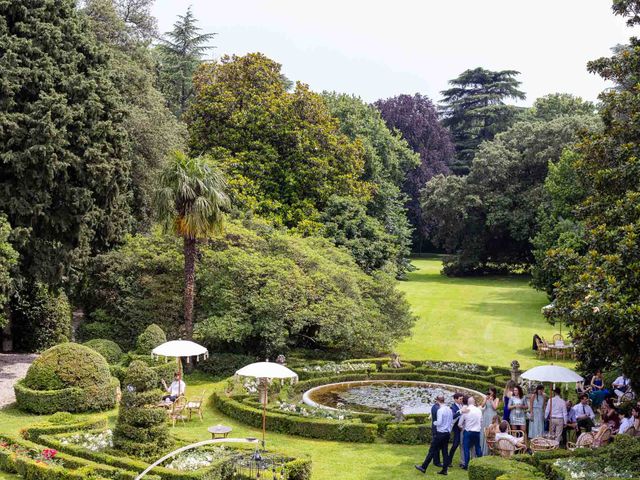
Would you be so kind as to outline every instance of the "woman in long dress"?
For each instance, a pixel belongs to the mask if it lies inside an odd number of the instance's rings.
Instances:
[[[509,380],[506,384],[503,397],[504,404],[503,415],[503,420],[510,421],[510,416],[509,403],[513,392],[513,388],[516,386],[516,382]]]
[[[531,415],[529,425],[529,438],[534,438],[543,436],[544,432],[544,413],[546,397],[545,397],[543,385],[538,385],[534,393],[530,396],[529,405]]]
[[[528,409],[528,403],[524,397],[523,391],[521,386],[517,385],[513,390],[513,393],[509,401],[510,418],[509,422],[512,430],[520,430],[524,432],[526,429],[526,412]]]
[[[500,401],[498,397],[496,388],[490,387],[481,407],[482,411],[482,428],[480,433],[482,450],[483,456],[490,455],[490,450],[485,435],[485,429],[491,425],[495,416],[497,415],[498,406]]]

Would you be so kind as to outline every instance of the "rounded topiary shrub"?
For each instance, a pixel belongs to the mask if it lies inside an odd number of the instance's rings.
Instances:
[[[146,355],[151,354],[152,350],[156,347],[167,341],[166,335],[162,328],[155,324],[150,324],[138,337],[136,347],[137,353]]]
[[[35,360],[28,370],[25,378],[15,385],[16,400],[19,408],[33,413],[48,414],[60,411],[77,412],[108,409],[114,407],[119,381],[111,376],[109,367],[104,357],[89,347],[73,343],[66,343],[52,347]]]
[[[113,435],[113,442],[115,447],[131,455],[145,459],[149,459],[157,456],[171,446],[171,440],[169,435],[165,409],[158,406],[162,398],[163,392],[156,388],[158,378],[156,373],[142,361],[134,361],[129,366],[126,373],[119,413],[116,426]]]
[[[119,362],[123,356],[123,352],[119,345],[112,341],[107,339],[94,339],[88,341],[84,343],[84,345],[98,352],[106,359],[109,364],[115,364]]]

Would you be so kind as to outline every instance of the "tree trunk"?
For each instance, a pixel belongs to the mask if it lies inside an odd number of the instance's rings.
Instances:
[[[196,239],[184,237],[184,255],[185,259],[184,270],[184,278],[185,282],[184,291],[184,331],[186,339],[191,339],[193,332],[193,319],[195,288],[195,267],[197,248]]]

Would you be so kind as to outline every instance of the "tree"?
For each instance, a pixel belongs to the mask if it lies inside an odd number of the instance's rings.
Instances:
[[[125,111],[123,124],[129,139],[126,152],[131,165],[131,183],[132,197],[130,201],[136,231],[147,230],[152,222],[152,199],[155,182],[170,153],[183,147],[186,137],[186,129],[166,106],[166,100],[154,85],[155,80],[154,63],[147,45],[148,37],[153,34],[149,30],[155,21],[147,11],[150,5],[149,0],[87,0],[83,9],[96,36],[110,52],[109,69],[113,84],[121,95]]]
[[[445,263],[445,272],[449,274],[467,274],[497,269],[510,270],[528,266],[533,262],[531,240],[539,229],[536,214],[542,199],[542,189],[549,165],[558,162],[564,150],[578,140],[581,131],[598,129],[598,119],[592,116],[577,115],[571,116],[562,115],[551,120],[528,120],[517,123],[491,141],[483,143],[477,153],[468,177],[435,177],[425,187],[422,206],[427,222],[433,226],[432,241],[455,255]]]
[[[11,228],[7,221],[6,216],[0,214],[0,330],[4,329],[7,323],[7,318],[5,314],[5,306],[9,298],[13,288],[12,271],[17,262],[18,256],[9,241],[9,236],[11,232]]]
[[[550,120],[565,115],[596,115],[596,110],[595,106],[592,102],[586,101],[581,98],[570,94],[562,93],[554,93],[538,98],[534,103],[530,109],[525,112],[524,116],[542,120]]]
[[[525,94],[518,89],[520,82],[514,78],[520,73],[514,70],[492,71],[480,67],[467,70],[448,83],[453,87],[441,92],[442,96],[443,125],[451,131],[456,149],[456,161],[450,166],[454,173],[464,175],[468,172],[479,145],[484,141],[491,140],[499,133],[506,130],[516,119],[517,109],[504,103],[505,99],[525,99]]]
[[[193,76],[197,68],[202,61],[207,51],[214,48],[206,44],[217,34],[213,33],[201,33],[201,28],[197,26],[197,20],[189,7],[185,15],[179,15],[172,31],[166,32],[158,46],[159,59],[158,72],[159,87],[167,99],[168,105],[177,117],[181,117],[185,111],[194,93]]]
[[[600,95],[604,131],[585,137],[576,149],[580,158],[576,165],[576,174],[586,191],[586,197],[576,210],[576,216],[584,228],[585,249],[566,248],[549,252],[548,262],[562,274],[554,292],[556,297],[555,319],[559,319],[570,326],[580,366],[585,369],[618,367],[628,375],[635,390],[640,389],[640,357],[638,352],[640,317],[640,209],[640,126],[637,119],[640,114],[640,82],[637,74],[640,61],[640,40],[634,37],[629,44],[609,58],[602,58],[588,63],[589,70],[616,84],[617,88],[606,91]],[[640,9],[640,1],[614,2],[614,13],[625,15],[631,25],[638,23],[637,13]]]
[[[422,251],[423,242],[428,233],[420,205],[420,192],[431,178],[439,174],[446,175],[450,173],[448,165],[452,162],[455,150],[450,133],[440,124],[436,108],[428,97],[416,93],[415,95],[402,95],[375,102],[375,106],[380,110],[382,117],[390,129],[399,131],[412,149],[420,155],[420,164],[408,170],[402,185],[402,190],[408,197],[406,204],[409,222],[413,228],[413,246],[418,252]]]
[[[288,92],[282,81],[280,65],[261,54],[257,53],[238,57],[225,56],[219,62],[200,65],[195,77],[196,95],[186,118],[189,125],[190,147],[195,154],[208,153],[217,160],[228,179],[231,199],[234,207],[242,211],[251,211],[270,220],[277,225],[293,228],[302,234],[315,233],[321,228],[320,213],[333,195],[352,196],[367,201],[372,187],[362,179],[364,172],[364,153],[361,143],[352,141],[340,131],[339,123],[331,114],[324,99],[299,82],[293,92]]]
[[[195,266],[197,251],[197,238],[206,238],[222,230],[224,216],[223,209],[230,207],[226,191],[227,184],[222,174],[208,157],[191,158],[181,152],[175,152],[160,176],[160,185],[156,195],[156,204],[159,219],[163,224],[165,230],[183,237],[184,248],[184,334],[190,339],[193,333],[193,314],[195,291]]]
[[[96,42],[72,0],[23,2],[16,0],[0,1],[0,42],[3,52],[0,62],[0,134],[2,174],[0,178],[0,210],[5,213],[13,229],[12,242],[20,254],[19,275],[29,283],[41,282],[54,287],[77,280],[89,257],[119,243],[131,226],[129,202],[130,165],[126,153],[127,136],[123,123],[124,114],[122,100],[110,80],[108,55]]]
[[[371,234],[375,230],[374,223],[379,225],[380,234],[374,234],[377,241],[389,242],[387,246],[375,249],[379,254],[385,252],[389,256],[382,261],[370,262],[359,255],[355,256],[357,262],[365,267],[365,271],[381,268],[390,263],[392,268],[402,275],[408,264],[411,230],[405,206],[407,199],[401,190],[407,171],[411,170],[419,164],[419,158],[397,132],[390,131],[376,108],[364,103],[359,97],[334,93],[324,93],[323,96],[329,107],[331,114],[340,121],[340,130],[352,140],[360,142],[364,151],[364,171],[360,179],[372,185],[372,195],[362,208],[357,207],[357,201],[344,198],[335,201],[331,200],[323,213],[323,223],[331,222],[331,229],[324,228],[324,232],[334,231],[330,238],[342,237],[337,244],[344,244],[346,237],[361,242],[366,239],[361,238],[359,229],[348,232],[340,230],[340,222],[335,215],[345,220],[345,216],[354,221],[353,215],[358,218],[361,225],[367,224],[367,231]],[[343,212],[335,211],[335,207],[341,203],[349,208]],[[370,221],[363,216],[372,216]]]

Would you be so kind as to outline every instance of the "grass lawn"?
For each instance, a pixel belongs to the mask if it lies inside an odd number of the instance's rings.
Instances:
[[[455,360],[507,366],[515,358],[525,367],[539,364],[530,349],[533,332],[550,337],[556,330],[544,321],[539,310],[546,302],[546,296],[528,287],[527,279],[498,277],[450,279],[439,275],[441,264],[437,258],[413,260],[417,270],[409,275],[409,280],[400,284],[400,288],[405,291],[418,319],[411,338],[402,343],[397,350],[403,358],[420,359]],[[345,480],[407,480],[426,478],[412,467],[423,460],[426,450],[426,446],[408,446],[379,443],[373,444],[358,444],[311,440],[267,432],[267,444],[269,448],[297,456],[309,455],[313,462],[313,480],[331,480],[338,478]],[[180,438],[194,441],[210,438],[206,427],[220,423],[233,427],[232,437],[259,436],[260,432],[225,417],[208,407],[203,423],[197,420],[176,426],[173,432]],[[41,421],[38,417],[26,415],[13,408],[0,410],[0,432],[17,433],[22,427]],[[187,378],[188,393],[199,394],[203,389],[208,396],[215,388],[224,388],[224,382],[216,383],[200,373]],[[455,480],[467,480],[467,473],[454,467],[448,478]],[[12,480],[18,477],[0,473],[0,479]],[[431,467],[428,473],[431,478],[438,469]],[[115,412],[109,412],[111,423],[115,422]],[[458,453],[453,464],[458,463]]]
[[[537,360],[531,348],[534,333],[549,339],[557,332],[557,328],[547,323],[539,311],[548,301],[546,295],[531,288],[526,277],[489,277],[449,278],[440,274],[441,262],[438,257],[413,259],[412,264],[418,269],[408,274],[408,281],[400,282],[399,287],[405,292],[418,320],[410,337],[399,345],[396,350],[402,358],[465,361],[490,365],[509,366],[512,360],[517,359],[524,368],[549,362]]]

